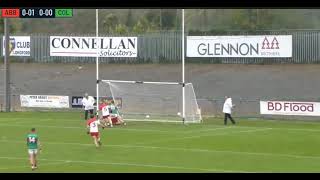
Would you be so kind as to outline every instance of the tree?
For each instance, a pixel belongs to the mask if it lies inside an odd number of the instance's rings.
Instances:
[[[168,10],[162,10],[162,29],[173,29],[175,26],[176,14],[176,10],[170,9]]]
[[[4,19],[2,18],[0,18],[0,33],[2,33],[3,35],[4,31]]]
[[[116,34],[123,35],[127,34],[128,30],[128,28],[123,24],[117,24],[114,31]]]
[[[145,21],[146,19],[149,23],[150,24],[157,24],[160,28],[160,15],[158,11],[159,10],[155,10],[154,9],[147,11],[144,16],[145,17]]]
[[[8,21],[9,26],[9,30],[10,32],[8,33],[18,33],[22,31],[22,25],[23,25],[21,21],[18,19],[7,19]],[[2,33],[3,35],[4,31],[4,19],[2,18],[0,18],[0,33]]]
[[[143,34],[141,33],[145,32],[145,28],[142,24],[140,20],[134,25],[133,30],[133,32],[136,34]]]
[[[125,24],[128,28],[129,29],[133,28],[134,24],[133,16],[132,11],[130,8],[128,11],[126,22]]]
[[[257,30],[258,26],[257,21],[257,12],[259,11],[252,9],[241,9],[239,10],[235,10],[232,15],[232,22],[233,22],[231,26],[234,29],[239,30],[252,31]],[[262,23],[264,22],[259,22]]]
[[[107,15],[106,15],[105,19],[103,21],[103,27],[106,31],[108,33],[113,33],[116,26],[119,22],[119,21],[116,15],[112,13],[111,13]]]

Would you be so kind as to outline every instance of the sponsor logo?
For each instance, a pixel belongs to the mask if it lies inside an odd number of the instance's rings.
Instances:
[[[275,36],[187,36],[187,57],[292,57],[292,35],[277,35]]]
[[[273,111],[282,111],[289,112],[287,111],[300,112],[314,112],[314,104],[310,103],[305,103],[287,102],[282,103],[278,102],[267,102],[267,104],[268,110]]]
[[[72,108],[82,108],[83,106],[82,101],[83,97],[81,96],[72,96],[71,99],[71,104]],[[115,105],[119,108],[123,107],[122,106],[122,98],[115,98]],[[99,97],[99,101],[102,100],[111,100],[114,98],[110,97]],[[94,97],[95,100],[98,98]],[[96,106],[96,103],[93,105]]]
[[[11,54],[11,52],[15,49],[16,45],[15,38],[10,38],[9,41],[9,54]]]
[[[265,37],[262,43],[262,49],[280,49],[279,47],[279,43],[276,37],[275,36],[270,44],[269,41],[267,37]]]
[[[13,37],[9,37],[9,52],[10,56],[30,56],[30,50],[31,44],[30,37],[28,36],[11,36]],[[3,55],[5,55],[5,37],[3,37]]]
[[[283,115],[288,115],[307,116],[320,116],[320,103],[318,102],[299,102],[281,101],[260,101],[260,113],[263,114]]]
[[[60,96],[42,95],[20,95],[21,106],[26,107],[36,107],[55,108],[69,108],[69,97],[67,96]]]
[[[63,56],[86,57],[96,57],[97,55],[101,57],[137,57],[137,37],[78,37],[56,36],[50,36],[50,56]]]

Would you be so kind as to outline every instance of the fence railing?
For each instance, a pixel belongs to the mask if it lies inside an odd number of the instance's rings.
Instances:
[[[272,31],[242,32],[231,31],[220,35],[292,35],[293,56],[290,58],[186,58],[186,62],[195,63],[223,63],[246,64],[259,64],[282,63],[320,63],[320,30],[306,30],[304,31],[300,30],[294,31]],[[100,58],[100,63],[181,63],[181,47],[182,49],[181,40],[181,31],[165,31],[163,32],[158,32],[148,33],[141,35],[134,35],[130,34],[121,36],[138,36],[138,56],[135,58]],[[25,35],[31,36],[31,57],[12,57],[15,61],[22,62],[57,63],[91,63],[95,62],[95,58],[89,57],[54,57],[50,56],[50,35],[28,34],[22,34]],[[83,35],[65,34],[60,34],[58,35],[70,36],[93,36],[87,34]],[[100,34],[100,36],[120,36],[118,35],[112,35]],[[0,54],[4,50],[0,47]],[[218,35],[216,34],[204,34],[207,35]],[[0,43],[2,47],[2,42],[2,37]],[[51,36],[57,35],[58,34],[51,34]],[[21,34],[13,34],[17,36]]]

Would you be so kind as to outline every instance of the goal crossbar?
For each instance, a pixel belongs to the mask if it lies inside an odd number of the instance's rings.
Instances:
[[[140,84],[138,83],[143,84],[159,84],[174,85],[183,85],[183,83],[181,82],[162,82],[146,81],[131,81],[115,80],[101,80],[101,82],[109,83],[113,82],[122,83],[135,83]],[[190,83],[185,83],[185,85],[192,84]]]

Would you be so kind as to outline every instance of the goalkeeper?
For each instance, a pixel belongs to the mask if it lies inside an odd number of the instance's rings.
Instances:
[[[114,100],[111,100],[110,103],[109,108],[110,106],[111,112],[111,119],[113,123],[117,124],[121,124],[126,125],[126,124],[123,120],[119,113],[118,107],[115,104]]]

